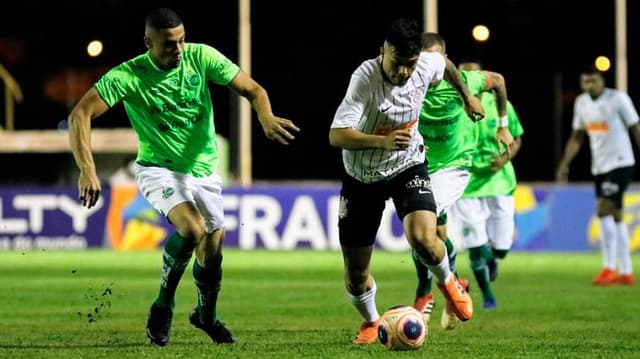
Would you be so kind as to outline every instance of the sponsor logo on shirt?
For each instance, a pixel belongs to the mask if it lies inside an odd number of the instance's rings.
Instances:
[[[395,130],[410,129],[412,129],[417,123],[418,121],[419,120],[415,119],[411,121],[405,124],[404,124],[397,128],[379,128],[375,130],[374,134],[376,135],[380,135],[385,136]]]
[[[609,130],[607,122],[601,121],[603,122],[590,122],[585,125],[586,129],[588,133],[593,133],[606,132]]]

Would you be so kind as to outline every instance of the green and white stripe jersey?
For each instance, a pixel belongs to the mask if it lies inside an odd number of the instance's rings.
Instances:
[[[121,101],[139,140],[137,162],[144,165],[164,167],[173,171],[200,177],[210,175],[217,170],[219,154],[217,150],[213,108],[208,84],[208,80],[220,85],[228,85],[239,72],[239,67],[214,48],[204,44],[187,43],[184,47],[180,63],[177,68],[166,71],[159,69],[153,62],[148,52],[118,65],[109,71],[96,82],[95,88],[107,105],[111,107]]]
[[[352,128],[363,133],[383,135],[400,128],[412,128],[411,142],[407,149],[391,151],[377,148],[358,150],[342,149],[343,164],[347,173],[354,178],[367,184],[389,178],[412,166],[425,162],[423,139],[418,130],[417,125],[422,103],[430,82],[443,79],[445,64],[442,54],[422,52],[420,56],[415,70],[404,86],[393,86],[384,79],[381,56],[364,62],[353,72],[346,94],[337,110],[330,128]]]
[[[499,196],[512,194],[516,187],[517,183],[515,172],[511,161],[507,162],[499,171],[495,172],[490,169],[494,156],[500,154],[502,149],[498,143],[496,137],[499,116],[496,107],[495,95],[491,92],[486,92],[481,95],[481,103],[485,111],[485,118],[475,124],[479,131],[479,135],[477,147],[477,151],[474,155],[470,181],[466,188],[462,198],[475,198]],[[507,101],[507,113],[509,121],[509,129],[513,137],[521,137],[524,131],[518,116],[512,104]]]

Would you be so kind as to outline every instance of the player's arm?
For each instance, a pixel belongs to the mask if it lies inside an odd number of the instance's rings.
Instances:
[[[562,157],[559,163],[556,173],[556,180],[559,182],[566,182],[568,178],[569,171],[569,167],[570,163],[573,159],[578,153],[581,147],[584,140],[585,135],[585,131],[581,129],[574,129],[571,134],[565,146],[564,152]]]
[[[80,100],[77,105],[73,108],[68,118],[70,147],[75,161],[80,171],[78,183],[79,197],[83,206],[90,208],[95,205],[99,197],[101,186],[97,174],[94,160],[91,149],[91,120],[99,116],[109,109],[108,105],[102,99],[93,86]]]
[[[331,128],[329,134],[329,141],[332,146],[344,149],[354,150],[358,150],[374,148],[379,148],[389,150],[401,150],[406,149],[409,145],[411,137],[411,129],[399,129],[392,131],[387,136],[367,134],[352,128]]]
[[[522,141],[521,137],[515,137],[512,144],[510,147],[509,151],[505,151],[505,153],[494,156],[491,166],[491,168],[495,173],[502,168],[507,162],[512,160],[516,156],[519,151],[521,147]]]
[[[445,61],[445,67],[444,78],[459,94],[463,102],[465,110],[472,120],[477,121],[484,118],[484,111],[479,99],[472,95],[469,91],[454,63],[446,57],[444,57]]]
[[[246,73],[241,69],[229,85],[236,93],[248,99],[257,114],[260,123],[267,138],[274,140],[286,145],[289,140],[295,139],[290,130],[298,132],[300,129],[290,120],[278,117],[273,114],[270,101],[266,90]]]
[[[638,148],[640,148],[640,123],[636,122],[636,123],[630,126],[629,129],[630,133],[631,133]]]
[[[498,124],[496,135],[498,142],[504,144],[508,152],[511,150],[514,140],[508,128],[507,96],[506,83],[504,77],[500,73],[489,71],[482,71],[486,76],[485,86],[484,86],[483,91],[491,91],[494,93],[496,100],[496,107],[499,115]]]

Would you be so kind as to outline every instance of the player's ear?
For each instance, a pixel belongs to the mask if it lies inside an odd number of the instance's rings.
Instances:
[[[144,40],[145,46],[149,49],[153,48],[152,47],[152,43],[150,38],[146,36],[144,36]]]

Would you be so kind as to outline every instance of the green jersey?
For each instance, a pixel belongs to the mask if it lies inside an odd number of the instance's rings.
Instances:
[[[419,131],[423,137],[424,143],[427,148],[426,154],[428,162],[428,172],[432,173],[443,168],[470,168],[473,154],[475,150],[478,133],[475,124],[468,116],[464,110],[464,105],[457,91],[447,81],[441,81],[435,86],[430,86],[423,102],[419,120]],[[487,80],[487,75],[481,71],[461,71],[461,77],[468,87],[471,94],[475,96],[483,91]]]
[[[217,149],[214,115],[208,81],[221,85],[228,85],[239,72],[239,67],[215,49],[207,45],[186,43],[183,49],[182,58],[178,67],[167,71],[159,69],[153,62],[149,53],[142,54],[115,67],[109,71],[96,82],[95,88],[107,105],[111,107],[121,101],[138,138],[138,149],[137,162],[144,165],[164,167],[173,171],[200,177],[209,175],[217,171],[219,155]]]
[[[495,173],[491,171],[491,164],[495,155],[501,153],[500,148],[496,138],[497,124],[499,116],[496,109],[495,96],[493,93],[482,93],[481,102],[485,112],[485,118],[477,123],[479,130],[478,150],[474,156],[471,177],[462,198],[469,198],[488,197],[500,195],[508,195],[512,194],[516,187],[516,178],[514,169],[511,161],[507,162],[500,170]],[[524,131],[517,114],[511,103],[507,102],[507,112],[509,120],[509,129],[514,138],[521,137]]]

